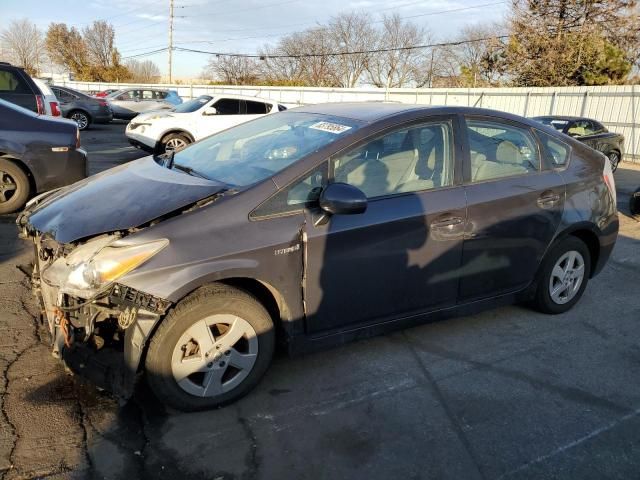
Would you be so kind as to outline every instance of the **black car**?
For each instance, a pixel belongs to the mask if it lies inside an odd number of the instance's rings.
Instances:
[[[38,193],[68,185],[86,177],[86,152],[80,148],[80,139],[77,126],[69,120],[41,116],[31,111],[0,99],[0,214],[10,213],[20,210],[31,196]]]
[[[44,96],[30,76],[21,68],[6,62],[0,62],[0,99],[20,106],[39,114],[46,114]]]
[[[611,132],[599,122],[589,118],[569,116],[541,116],[532,118],[535,120],[552,127],[559,131],[576,139],[603,153],[608,157],[614,173],[623,157],[624,150],[624,136],[615,132]]]
[[[109,123],[114,118],[110,106],[106,100],[89,96],[85,94],[69,88],[57,86],[51,86],[52,90],[60,102],[61,110],[64,117],[74,120],[77,124],[80,130],[85,130],[93,123],[102,124]]]
[[[128,396],[140,371],[159,398],[178,409],[190,410],[221,405],[246,393],[258,382],[270,364],[277,338],[292,354],[360,338],[438,318],[528,299],[541,311],[553,314],[565,312],[577,303],[591,278],[602,270],[614,246],[619,228],[611,166],[602,154],[540,123],[497,111],[454,107],[420,107],[396,104],[346,103],[302,107],[266,116],[213,135],[168,156],[144,158],[107,171],[33,202],[17,220],[23,237],[33,239],[37,253],[33,280],[52,334],[54,352],[72,366]]]

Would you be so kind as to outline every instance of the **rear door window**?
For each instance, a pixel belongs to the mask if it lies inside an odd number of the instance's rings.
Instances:
[[[469,137],[471,181],[477,182],[518,175],[523,175],[539,171],[540,167],[537,144],[533,135],[528,129],[489,120],[466,119],[468,139]]]
[[[240,100],[234,99],[223,99],[218,100],[213,106],[217,109],[218,114],[225,115],[235,115],[240,114],[240,107],[241,103]]]
[[[271,109],[271,105],[261,102],[250,101],[246,101],[246,114],[255,115],[260,114],[264,114],[268,113]]]
[[[5,93],[32,94],[31,90],[26,82],[18,72],[14,71],[4,70],[0,70],[0,92]]]

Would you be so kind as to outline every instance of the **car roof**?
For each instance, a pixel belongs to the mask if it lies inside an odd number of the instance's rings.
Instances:
[[[238,99],[247,101],[259,101],[272,104],[277,102],[271,99],[261,97],[248,95],[231,94],[219,93],[215,93],[211,94],[205,94],[201,96],[209,96],[216,99],[221,98]]]
[[[575,116],[566,116],[548,115],[545,115],[541,116],[536,116],[531,118],[538,119],[558,120],[565,121],[584,120],[597,121],[587,117]]]
[[[371,123],[390,117],[412,112],[422,112],[426,115],[454,115],[458,114],[494,117],[521,123],[538,128],[545,127],[534,120],[502,111],[474,107],[406,104],[391,102],[348,102],[346,103],[328,103],[311,105],[288,109],[289,112],[313,113],[336,116]]]

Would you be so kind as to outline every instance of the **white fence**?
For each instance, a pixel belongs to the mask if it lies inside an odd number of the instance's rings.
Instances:
[[[259,96],[287,104],[308,104],[328,102],[365,101],[394,101],[411,104],[430,105],[475,106],[505,111],[525,116],[546,115],[573,115],[590,117],[599,120],[612,131],[625,135],[625,159],[640,162],[640,86],[565,87],[535,88],[490,88],[410,89],[406,88],[392,89],[364,88],[345,89],[339,88],[240,86],[172,85],[152,85],[176,90],[181,97],[188,99],[205,94],[238,94]],[[96,91],[112,88],[144,87],[144,85],[76,82],[67,82],[63,84],[82,91]]]

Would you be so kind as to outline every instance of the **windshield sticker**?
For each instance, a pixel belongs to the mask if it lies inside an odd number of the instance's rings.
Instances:
[[[335,134],[340,134],[352,128],[349,126],[328,122],[319,122],[310,126],[309,128],[327,132]]]

